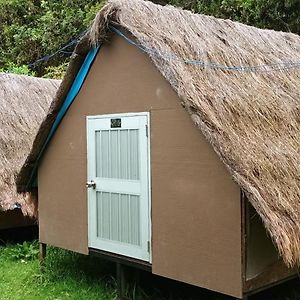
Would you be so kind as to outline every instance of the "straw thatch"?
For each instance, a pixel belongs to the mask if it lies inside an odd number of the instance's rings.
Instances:
[[[32,216],[35,211],[35,205],[29,199],[27,193],[23,194],[17,194],[15,186],[15,177],[23,164],[30,150],[39,126],[46,115],[46,114],[58,88],[60,81],[9,74],[0,74],[0,210],[6,210],[15,208],[15,204],[19,203],[22,207],[23,214]]]
[[[145,49],[156,49],[149,54],[154,63],[178,94],[183,104],[195,123],[209,141],[236,181],[247,195],[249,199],[261,217],[274,242],[277,246],[287,265],[300,265],[300,103],[300,68],[268,72],[247,72],[229,71],[181,63],[180,58],[198,60],[231,66],[272,64],[290,61],[300,61],[300,37],[292,34],[259,29],[230,21],[202,15],[195,15],[190,12],[168,6],[164,7],[143,0],[111,0],[98,14],[91,29],[89,36],[84,37],[75,51],[67,76],[64,80],[59,95],[54,102],[52,111],[35,141],[34,147],[23,168],[18,181],[20,191],[26,189],[26,180],[47,133],[73,79],[89,47],[88,37],[93,44],[98,44],[108,39],[111,33],[108,24],[118,26],[125,34],[133,36]],[[223,203],[220,198],[220,210]]]

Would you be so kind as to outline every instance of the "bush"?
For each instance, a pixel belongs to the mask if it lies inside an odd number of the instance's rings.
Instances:
[[[14,247],[8,248],[8,253],[6,254],[14,260],[16,260],[24,262],[33,260],[37,259],[39,253],[38,242],[32,242],[32,243],[24,241],[23,244],[18,244]]]
[[[6,65],[1,68],[0,67],[0,72],[9,73],[20,74],[22,75],[35,76],[35,72],[31,70],[30,69],[27,65],[18,65],[12,62],[8,62]]]
[[[0,0],[0,68],[5,71],[9,71],[9,65],[12,63],[18,66],[28,65],[40,58],[53,53],[64,46],[84,32],[96,13],[105,2],[102,0],[98,1],[76,0],[47,1],[29,0]],[[29,68],[33,72],[37,75],[41,76],[48,72],[47,67],[51,66],[55,67],[63,64],[70,53],[57,55],[44,63],[37,64]],[[72,47],[66,51],[72,53]]]

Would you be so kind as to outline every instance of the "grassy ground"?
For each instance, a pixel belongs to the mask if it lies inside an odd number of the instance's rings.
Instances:
[[[12,246],[0,247],[0,300],[37,300],[44,299],[55,300],[76,299],[81,300],[86,299],[90,300],[97,299],[116,299],[115,269],[114,264],[108,263],[93,257],[88,257],[53,248],[49,249],[46,261],[45,272],[41,274],[37,257],[38,252],[37,243],[25,243],[25,244]],[[201,289],[182,284],[145,273],[132,270],[128,270],[130,284],[127,288],[128,299],[139,300],[170,300],[177,299],[226,300],[233,299],[218,294],[205,291]],[[300,300],[300,282],[295,280],[265,293],[252,297],[251,300]]]
[[[27,246],[10,246],[0,248],[0,300],[38,300],[42,299],[45,300],[76,299],[80,300],[85,299],[96,300],[103,299],[114,299],[115,294],[113,281],[109,271],[105,265],[102,269],[102,261],[96,266],[86,259],[82,267],[83,262],[80,256],[64,251],[56,249],[50,249],[48,255],[45,268],[45,272],[41,274],[37,257],[37,245],[27,244]],[[103,272],[96,272],[98,268]],[[85,271],[85,267],[88,272],[86,275]]]

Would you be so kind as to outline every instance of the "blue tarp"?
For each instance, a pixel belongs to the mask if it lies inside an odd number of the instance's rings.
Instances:
[[[36,186],[37,180],[37,170],[39,162],[58,127],[66,113],[78,94],[87,76],[89,71],[100,48],[101,47],[92,48],[88,53],[79,71],[76,76],[75,80],[74,80],[65,100],[58,113],[49,133],[45,142],[38,156],[33,169],[29,180],[27,186],[27,190],[35,186]]]

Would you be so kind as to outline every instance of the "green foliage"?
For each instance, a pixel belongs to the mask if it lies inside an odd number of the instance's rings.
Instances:
[[[9,73],[19,74],[22,75],[35,76],[35,72],[32,70],[26,65],[17,65],[17,64],[12,62],[8,62],[6,65],[0,68],[0,72]]]
[[[63,78],[64,75],[66,71],[68,66],[69,61],[68,58],[65,62],[60,65],[56,66],[49,66],[45,68],[45,74],[42,76],[45,78],[59,79]]]
[[[37,259],[39,253],[38,244],[37,242],[33,243],[25,242],[22,243],[24,244],[18,244],[14,247],[12,248],[8,248],[9,250],[7,253],[7,254],[11,259],[20,261],[24,262],[33,260]]]
[[[106,0],[63,0],[59,1],[41,0],[0,0],[0,71],[57,78],[62,77],[66,68],[67,54],[58,54],[49,60],[30,67],[25,67],[40,58],[53,53],[81,35],[87,29],[97,12],[104,4]],[[276,30],[289,31],[300,34],[300,0],[152,0],[154,2],[161,4],[170,4],[189,9],[197,13],[202,13],[232,20],[263,28],[271,28]],[[73,51],[72,47],[68,51]]]
[[[5,71],[16,71],[6,66],[13,63],[19,66],[30,64],[40,58],[53,53],[71,41],[77,38],[85,31],[98,10],[103,6],[105,0],[63,0],[59,1],[33,0],[0,0],[0,68]],[[65,54],[59,54],[47,61],[31,68],[39,76],[49,73],[48,67],[55,67],[60,65],[65,62],[66,58]],[[50,72],[57,76],[58,72],[53,73],[54,69],[50,69]]]
[[[110,300],[115,299],[115,291],[113,286],[109,279],[101,280],[103,271],[108,272],[106,268],[96,260],[91,261],[89,257],[77,255],[69,252],[53,248],[49,248],[44,273],[41,273],[39,264],[36,254],[34,259],[25,260],[18,256],[17,260],[12,258],[12,254],[19,251],[21,245],[12,245],[14,246],[0,247],[0,289],[1,293],[0,300],[41,300],[39,299],[51,300],[55,299],[60,300],[70,299],[75,300],[87,299],[92,300],[100,299],[105,300]],[[33,247],[37,251],[37,242],[34,242]]]
[[[96,9],[100,9],[104,1],[99,1],[91,0],[93,1],[73,0],[49,1],[42,0],[41,3],[42,13],[38,20],[40,35],[40,42],[43,48],[47,49],[48,53],[53,53],[65,43],[73,39],[86,30],[88,25],[94,17],[95,11]]]
[[[210,0],[212,1],[204,0],[166,0],[165,3],[183,7],[183,8],[192,10],[197,13],[201,13],[223,18],[227,18],[236,21],[262,28],[267,28],[284,31],[288,31],[300,34],[300,0]]]

